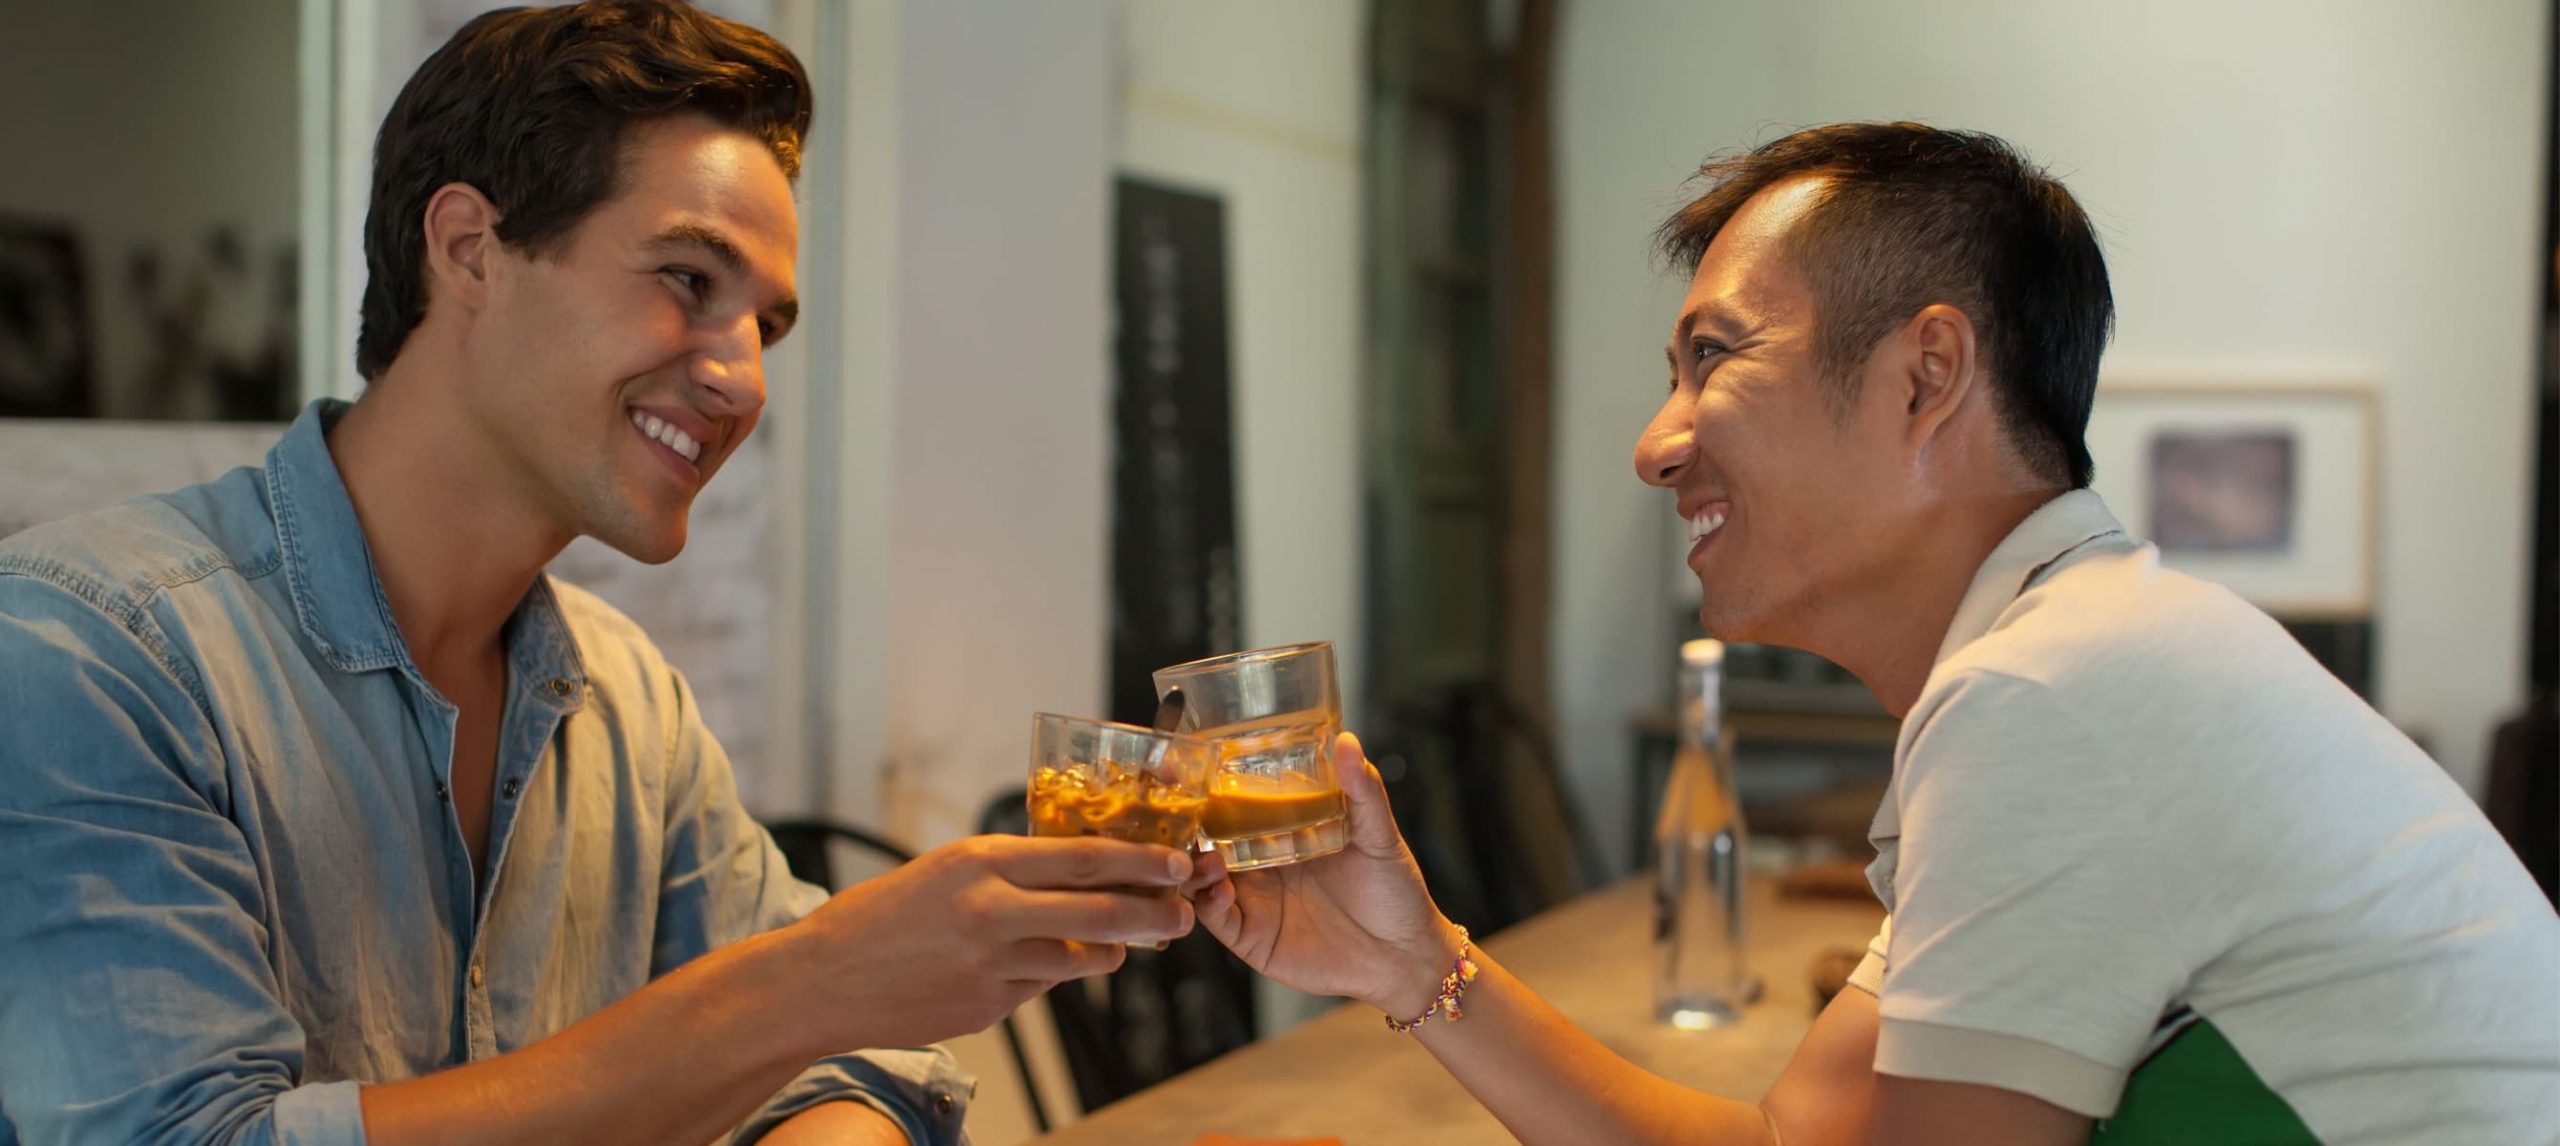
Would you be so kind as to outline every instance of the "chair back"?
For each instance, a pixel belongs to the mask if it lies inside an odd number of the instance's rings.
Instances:
[[[914,853],[864,829],[818,819],[798,819],[772,822],[765,825],[795,877],[836,892],[849,882],[840,880],[833,848],[845,844],[893,867],[913,861]],[[1033,1125],[1042,1134],[1052,1127],[1018,1027],[1012,1015],[1000,1021],[1001,1030],[1018,1073]]]

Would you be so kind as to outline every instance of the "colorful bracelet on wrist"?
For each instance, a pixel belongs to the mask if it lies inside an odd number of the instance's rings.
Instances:
[[[1408,1021],[1400,1021],[1392,1016],[1385,1016],[1385,1021],[1390,1030],[1400,1033],[1410,1032],[1436,1015],[1444,1016],[1447,1022],[1457,1022],[1464,1017],[1460,1004],[1468,986],[1478,976],[1478,966],[1470,957],[1471,939],[1465,927],[1459,925],[1460,946],[1452,969],[1442,980],[1438,996],[1432,1004],[1419,1015]]]

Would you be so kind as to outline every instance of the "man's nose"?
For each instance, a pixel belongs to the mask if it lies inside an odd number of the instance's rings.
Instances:
[[[694,360],[689,379],[704,392],[707,413],[737,418],[757,412],[765,401],[766,389],[762,368],[764,353],[761,329],[756,319],[750,315],[712,340]]]
[[[1640,479],[1650,486],[1668,488],[1676,484],[1679,476],[1696,459],[1696,439],[1692,416],[1693,405],[1675,398],[1662,407],[1640,435],[1634,453],[1634,464]]]

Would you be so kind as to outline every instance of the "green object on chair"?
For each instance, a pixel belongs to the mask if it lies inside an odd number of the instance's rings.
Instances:
[[[2092,1146],[2239,1146],[2292,1146],[2319,1142],[2286,1101],[2267,1085],[2210,1020],[2198,1020],[2132,1072],[2115,1115],[2096,1124],[2089,1141]]]

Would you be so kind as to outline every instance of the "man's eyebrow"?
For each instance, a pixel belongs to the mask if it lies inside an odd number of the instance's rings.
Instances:
[[[709,227],[692,223],[681,223],[669,227],[644,243],[644,249],[661,250],[672,247],[690,247],[706,251],[727,270],[734,274],[748,274],[744,253],[723,234]],[[776,320],[780,332],[786,332],[797,323],[801,307],[796,295],[786,295],[766,309],[766,313]]]
[[[708,227],[692,223],[680,223],[666,229],[644,243],[644,248],[651,250],[688,246],[706,251],[732,273],[746,274],[746,260],[739,248],[724,235]]]
[[[1675,345],[1688,342],[1702,336],[1728,341],[1740,335],[1751,325],[1743,316],[1735,313],[1718,301],[1709,301],[1685,312],[1677,322],[1674,338]]]

